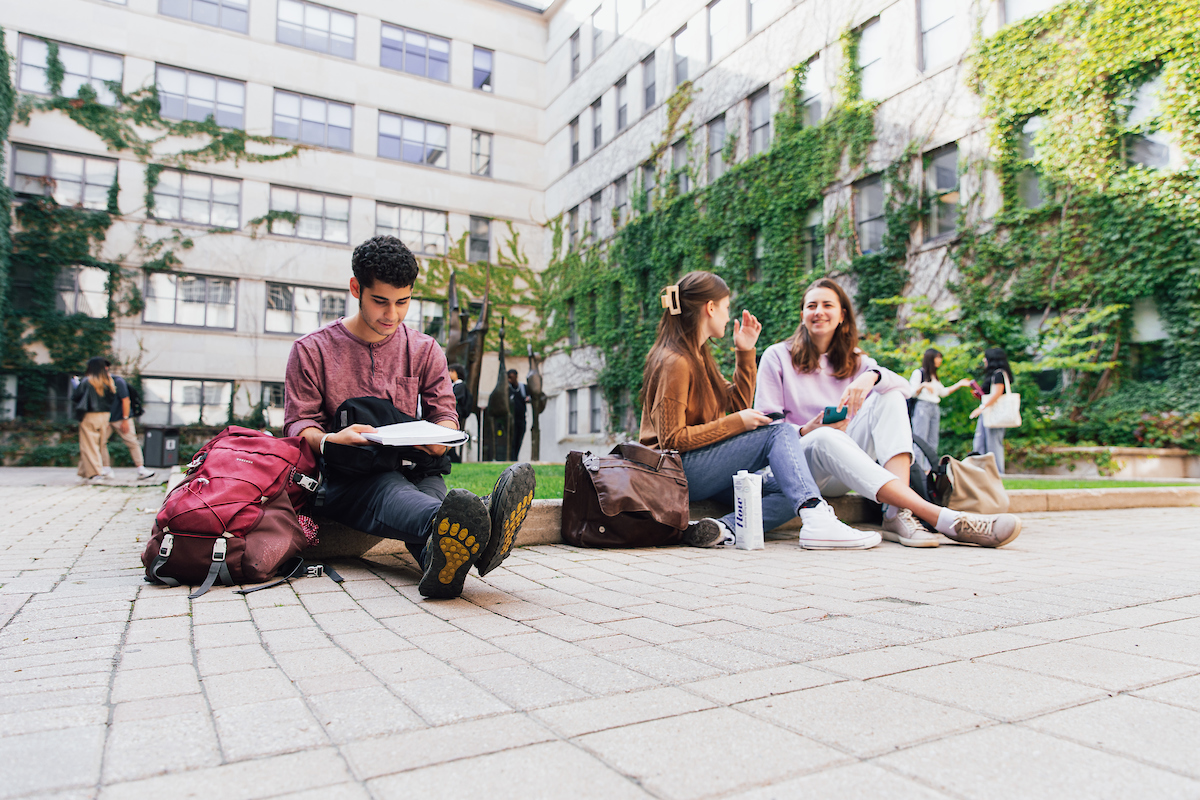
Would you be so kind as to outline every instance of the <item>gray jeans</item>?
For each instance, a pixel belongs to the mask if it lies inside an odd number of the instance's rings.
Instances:
[[[978,418],[972,446],[974,451],[980,453],[990,453],[994,455],[998,470],[1001,475],[1005,474],[1005,461],[1004,440],[1006,429],[1002,428],[988,428],[983,425],[982,415]]]
[[[681,458],[688,481],[689,500],[714,500],[732,505],[733,499],[733,475],[740,470],[756,472],[770,466],[773,474],[764,478],[762,505],[764,531],[771,531],[795,517],[801,503],[821,496],[807,462],[800,452],[800,443],[793,427],[784,422],[758,428],[697,450],[682,453]],[[734,516],[732,512],[720,519],[730,530],[734,530]]]
[[[939,445],[941,408],[940,404],[919,400],[914,403],[914,409],[911,421],[913,436],[921,438],[935,455],[938,455]],[[932,466],[921,450],[914,447],[914,460],[927,473]]]

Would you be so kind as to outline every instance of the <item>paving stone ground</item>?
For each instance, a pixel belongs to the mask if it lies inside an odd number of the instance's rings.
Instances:
[[[244,597],[221,587],[192,602],[185,591],[144,584],[138,558],[162,493],[150,488],[0,486],[6,520],[0,538],[0,798],[332,798],[788,798],[1053,798],[1200,797],[1200,525],[1195,508],[1028,515],[1023,536],[1001,552],[951,545],[920,551],[887,544],[866,552],[807,553],[788,540],[771,540],[764,551],[673,549],[611,552],[548,545],[519,550],[485,580],[471,576],[459,601],[422,602],[414,568],[397,559],[340,563],[345,584],[310,578]]]

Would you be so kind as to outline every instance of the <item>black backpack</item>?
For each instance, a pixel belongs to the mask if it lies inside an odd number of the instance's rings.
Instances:
[[[361,446],[343,445],[327,441],[323,456],[326,472],[341,479],[353,479],[376,473],[398,471],[413,482],[430,475],[448,475],[452,471],[449,455],[435,456],[412,447],[399,447],[376,444]],[[335,432],[355,424],[366,424],[376,427],[398,423],[415,421],[413,417],[397,409],[388,400],[372,397],[350,398],[340,405],[336,413],[333,426]]]
[[[140,392],[131,384],[126,382],[130,404],[130,417],[137,418],[143,415],[144,409]]]
[[[915,410],[916,403],[918,402],[915,396],[907,399],[907,405],[908,415],[911,421]],[[921,376],[921,381],[922,383],[926,381],[926,376],[924,368],[920,368]]]

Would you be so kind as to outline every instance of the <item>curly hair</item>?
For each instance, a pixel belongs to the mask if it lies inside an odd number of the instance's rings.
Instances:
[[[409,287],[414,284],[419,272],[419,264],[409,248],[398,238],[386,235],[373,237],[356,246],[352,256],[352,270],[361,287],[370,287],[379,281],[398,288]]]

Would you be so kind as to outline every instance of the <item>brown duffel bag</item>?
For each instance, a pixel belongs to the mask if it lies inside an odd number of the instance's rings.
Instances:
[[[626,442],[616,446],[609,455],[600,456],[587,452],[571,451],[566,458],[562,521],[562,539],[569,544],[588,547],[623,548],[678,545],[689,522],[688,487],[680,456],[677,451],[659,451],[634,442]]]

